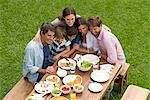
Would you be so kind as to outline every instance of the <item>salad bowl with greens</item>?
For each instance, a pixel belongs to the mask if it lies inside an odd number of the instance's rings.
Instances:
[[[89,71],[93,65],[91,62],[82,60],[80,62],[79,60],[77,64],[80,71]]]

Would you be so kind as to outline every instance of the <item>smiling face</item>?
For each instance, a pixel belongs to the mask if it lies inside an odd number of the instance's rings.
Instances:
[[[41,33],[42,44],[44,45],[48,45],[53,43],[53,41],[55,33],[51,31],[46,32],[48,33],[42,34]]]
[[[86,25],[80,25],[78,28],[79,32],[83,33],[82,34],[82,35],[86,35],[88,32],[88,26]]]
[[[73,14],[71,14],[65,17],[64,18],[66,24],[71,27],[71,25],[72,27],[75,22],[75,15]]]
[[[100,33],[101,29],[101,27],[96,26],[94,27],[90,26],[89,28],[92,33],[95,37],[98,37]]]

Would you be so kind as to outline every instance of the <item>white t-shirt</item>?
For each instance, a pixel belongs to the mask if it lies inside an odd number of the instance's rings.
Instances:
[[[92,34],[89,30],[88,33],[86,35],[86,43],[81,43],[82,46],[88,49],[90,49],[94,51],[99,51],[99,45],[97,40],[95,36],[93,35]]]

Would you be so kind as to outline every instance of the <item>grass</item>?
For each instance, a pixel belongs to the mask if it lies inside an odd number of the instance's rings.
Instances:
[[[0,99],[2,99],[7,93],[19,80],[22,76],[22,66],[24,54],[24,49],[27,43],[34,37],[35,33],[42,22],[47,21],[52,21],[56,17],[61,14],[63,8],[70,6],[75,8],[76,12],[81,15],[87,18],[90,16],[95,15],[102,16],[103,20],[103,23],[107,25],[111,28],[113,33],[117,36],[121,43],[125,52],[127,60],[131,65],[129,72],[129,84],[134,84],[146,88],[150,89],[150,48],[150,10],[149,12],[150,6],[150,0],[136,0],[138,1],[132,0],[67,0],[63,1],[59,0],[0,0]],[[118,94],[113,92],[112,100],[119,100],[123,94]],[[124,91],[126,87],[125,85]]]

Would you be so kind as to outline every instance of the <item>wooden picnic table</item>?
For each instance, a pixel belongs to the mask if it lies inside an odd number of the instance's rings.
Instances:
[[[116,66],[115,64],[114,67],[112,71],[112,74],[110,75],[110,79],[107,81],[103,83],[101,83],[103,87],[102,91],[98,93],[94,93],[92,92],[88,89],[88,85],[92,82],[94,81],[90,78],[90,77],[92,70],[92,68],[90,71],[86,72],[81,72],[83,71],[76,70],[75,74],[80,75],[82,78],[82,84],[84,87],[84,91],[82,93],[78,94],[77,95],[77,100],[85,100],[83,99],[90,100],[102,100],[102,98],[105,94],[106,92],[109,88],[112,82],[116,79],[119,74],[121,68],[121,64],[117,63],[116,62]],[[46,95],[44,96],[45,100],[50,100],[51,97],[52,99],[52,95],[50,94],[48,95]],[[41,80],[41,81],[45,81],[46,77],[50,75],[51,74],[45,74]],[[30,96],[35,93],[37,92],[33,89],[31,93],[28,95]],[[103,61],[99,64],[107,63],[103,60],[100,61]],[[67,95],[62,95],[68,97],[70,96]],[[55,64],[56,66],[58,65],[56,64]]]

